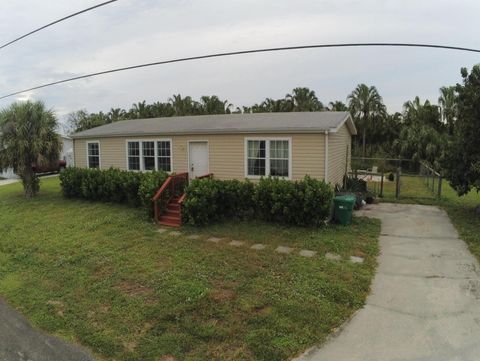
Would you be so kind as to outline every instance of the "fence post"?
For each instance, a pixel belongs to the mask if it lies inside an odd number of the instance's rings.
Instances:
[[[381,179],[380,192],[379,196],[382,198],[383,198],[383,194],[384,182],[384,173],[382,170]]]
[[[440,174],[439,178],[438,191],[437,198],[440,199],[441,199],[442,185],[442,177]]]
[[[396,191],[395,196],[398,200],[400,193],[400,179],[401,167],[398,167],[396,173]]]

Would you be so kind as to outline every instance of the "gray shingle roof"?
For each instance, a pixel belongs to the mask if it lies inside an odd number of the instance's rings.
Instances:
[[[241,133],[311,133],[328,131],[335,132],[346,122],[352,136],[357,133],[349,112],[286,112],[284,113],[263,113],[207,115],[141,119],[120,121],[90,129],[72,134],[72,138],[110,137],[117,136],[147,136],[163,134],[218,134]]]

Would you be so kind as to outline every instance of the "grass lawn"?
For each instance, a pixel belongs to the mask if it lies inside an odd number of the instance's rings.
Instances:
[[[425,185],[423,179],[416,177],[402,177],[403,192],[401,194],[405,198],[395,199],[395,183],[385,183],[386,192],[383,201],[389,202],[406,203],[413,203],[431,205],[437,205],[445,209],[460,235],[463,240],[467,242],[472,253],[480,260],[480,216],[476,216],[474,212],[475,207],[480,205],[480,193],[473,191],[464,196],[459,197],[445,179],[442,183],[442,196],[441,200],[436,200],[429,189]]]
[[[41,194],[34,200],[25,200],[19,183],[0,187],[0,295],[29,318],[39,328],[89,347],[100,359],[119,360],[286,360],[319,342],[363,305],[375,270],[380,221],[357,217],[352,226],[345,227],[332,225],[320,229],[285,227],[257,222],[233,222],[200,229],[184,227],[180,236],[159,233],[157,227],[146,220],[142,212],[125,206],[64,199],[61,195],[57,177],[41,180]],[[217,244],[204,240],[212,236],[245,241],[248,245],[260,242],[269,245],[265,251],[255,251],[246,246],[237,248],[226,245],[225,240]],[[321,256],[304,258],[295,253],[286,256],[272,251],[278,244],[317,251]],[[323,256],[324,252],[335,252],[347,259],[350,255],[365,256],[365,264],[327,261]],[[194,241],[186,237],[194,233],[201,236]]]

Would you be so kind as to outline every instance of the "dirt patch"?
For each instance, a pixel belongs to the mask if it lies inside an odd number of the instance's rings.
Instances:
[[[174,361],[178,360],[174,357],[169,355],[164,355],[166,356],[163,356],[156,360],[157,361]]]
[[[234,290],[230,289],[215,289],[211,291],[211,296],[214,301],[221,302],[230,301],[236,298],[236,293]]]
[[[115,287],[116,289],[125,294],[129,296],[145,296],[152,295],[153,293],[153,289],[137,283],[129,281],[123,281]]]

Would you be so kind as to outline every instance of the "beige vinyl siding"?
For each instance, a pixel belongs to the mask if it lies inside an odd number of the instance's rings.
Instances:
[[[328,181],[333,184],[337,184],[341,185],[343,181],[343,177],[346,169],[350,170],[351,146],[351,135],[345,123],[337,132],[328,134]]]
[[[105,169],[112,167],[123,169],[127,169],[126,140],[138,140],[171,139],[172,143],[173,172],[188,172],[188,141],[207,141],[209,149],[209,170],[219,179],[245,179],[245,138],[291,138],[292,160],[292,179],[302,179],[306,174],[319,179],[324,179],[324,153],[325,149],[324,134],[231,134],[229,135],[190,135],[135,137],[119,137],[87,139],[74,139],[75,162],[78,167],[87,167],[86,152],[86,142],[98,139],[100,143],[101,168]]]

